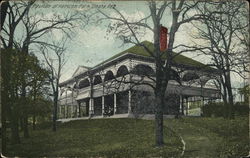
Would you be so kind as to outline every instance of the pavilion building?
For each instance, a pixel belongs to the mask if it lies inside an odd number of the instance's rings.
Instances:
[[[59,118],[94,117],[98,117],[122,115],[128,117],[138,114],[154,114],[154,93],[152,86],[154,86],[155,63],[153,58],[149,56],[143,48],[138,46],[134,46],[126,50],[93,67],[79,66],[74,73],[71,78],[59,84],[61,93],[59,100]],[[164,106],[164,115],[187,115],[189,105],[193,102],[200,102],[202,106],[206,100],[214,100],[220,98],[220,90],[212,83],[218,76],[218,71],[201,63],[183,55],[177,55],[173,61],[174,65],[172,69],[170,80],[167,87],[166,94],[166,102]],[[147,41],[142,42],[149,48],[153,50],[153,44]]]

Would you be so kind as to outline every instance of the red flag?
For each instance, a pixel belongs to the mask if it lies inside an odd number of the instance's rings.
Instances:
[[[165,27],[161,26],[160,29],[160,51],[162,52],[166,50],[167,48],[167,37],[168,29]]]

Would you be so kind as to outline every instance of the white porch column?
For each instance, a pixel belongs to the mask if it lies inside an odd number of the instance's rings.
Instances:
[[[89,101],[89,113],[90,115],[94,114],[94,99],[92,97]]]
[[[130,115],[131,111],[131,90],[129,90],[128,95],[128,112]]]
[[[72,118],[72,105],[69,105],[69,117]]]
[[[71,116],[70,113],[71,115],[71,109],[70,105],[66,106],[68,107],[68,118],[72,117]]]
[[[66,98],[65,107],[65,118],[69,117],[68,116],[68,107],[67,103],[68,99],[67,93],[68,89],[66,89],[66,96],[65,100]]]
[[[188,115],[188,114],[190,103],[187,97],[187,102],[186,111],[186,115]]]
[[[79,102],[77,102],[77,117],[81,117],[80,110],[81,103]]]
[[[67,116],[67,107],[68,106],[64,105],[64,118],[68,117]]]
[[[71,105],[71,118],[75,117],[74,116],[74,107],[75,106]]]
[[[94,98],[92,98],[92,114],[94,114]]]
[[[180,95],[180,103],[179,107],[180,107],[179,109],[179,113],[182,114],[182,107],[183,109],[182,104],[183,104],[182,99],[182,95]]]
[[[68,105],[68,114],[69,118],[71,118],[71,114],[72,110],[71,109],[71,105]]]
[[[116,97],[116,93],[114,93],[114,115],[116,113],[117,109]]]
[[[92,112],[91,100],[90,98],[88,104],[89,102],[89,116],[91,116]]]
[[[105,108],[104,110],[105,98],[106,97],[102,96],[102,115],[103,117],[104,112]]]
[[[68,118],[68,105],[66,105],[66,118]]]

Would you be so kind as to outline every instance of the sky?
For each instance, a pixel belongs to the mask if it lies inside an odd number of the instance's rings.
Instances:
[[[75,33],[72,39],[68,40],[66,45],[67,47],[66,51],[67,61],[62,72],[61,82],[62,81],[69,79],[73,74],[79,65],[82,65],[91,67],[96,65],[104,60],[109,58],[114,55],[132,46],[127,44],[122,46],[122,42],[118,39],[112,34],[107,34],[107,25],[110,21],[104,21],[102,24],[90,23],[83,28],[80,24],[78,28],[74,28]],[[147,4],[147,2],[143,1],[117,1],[103,2],[101,1],[91,2],[61,1],[46,3],[40,1],[31,8],[33,13],[38,12],[43,13],[43,17],[51,18],[54,14],[58,14],[63,15],[69,12],[79,11],[80,12],[85,13],[89,12],[90,14],[89,6],[101,7],[104,6],[103,12],[104,12],[112,16],[118,16],[113,9],[110,9],[110,7],[114,6],[127,18],[135,21],[140,19],[149,15],[149,10]],[[195,29],[193,29],[192,24],[181,26],[176,35],[175,41],[175,45],[182,44],[192,44],[192,39],[189,34],[195,34]],[[170,13],[168,8],[165,13],[161,22],[165,27],[169,28],[171,25],[171,18]],[[190,57],[203,63],[207,63],[209,60],[204,56],[197,56],[197,53],[192,52],[183,54]],[[141,41],[147,40],[149,41],[153,41],[153,35],[150,30],[146,30],[145,36],[141,38]],[[63,37],[63,33],[59,31],[52,32],[55,35],[53,40],[57,41],[61,41]],[[239,77],[235,76],[233,78],[235,82],[240,82],[242,81]],[[39,52],[35,54],[42,60],[42,56]],[[149,21],[149,26],[153,23]]]

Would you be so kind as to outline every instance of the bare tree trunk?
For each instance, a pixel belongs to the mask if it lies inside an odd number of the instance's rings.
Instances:
[[[162,98],[164,98],[159,92],[155,94],[156,102],[155,120],[155,127],[156,125],[155,130],[156,142],[156,146],[162,146],[164,145],[163,136],[163,109],[162,111],[163,107],[163,102]]]
[[[223,99],[223,102],[227,104],[228,103],[227,98],[227,92],[225,84],[223,84],[223,97],[222,95]]]
[[[224,109],[223,107],[224,111],[223,109],[224,113],[224,115],[223,113],[224,118],[228,118],[229,114],[228,116],[229,110],[229,106],[227,97],[228,95],[227,94],[227,90],[226,85],[223,80],[224,79],[221,79],[220,82],[223,88],[223,92],[222,97],[224,105]],[[222,76],[220,77],[222,78]]]
[[[56,132],[57,128],[56,122],[57,118],[57,104],[58,96],[57,92],[55,93],[54,94],[54,103],[53,116],[53,131]]]
[[[78,111],[79,109],[78,117],[81,117],[81,104],[82,103],[78,102]]]
[[[229,119],[233,119],[234,117],[234,111],[233,107],[234,105],[234,101],[232,92],[231,81],[230,76],[230,72],[227,72],[225,76],[226,88],[227,88],[228,98],[228,117]]]
[[[165,86],[166,81],[163,80],[166,80],[164,73],[161,68],[160,61],[156,62],[156,80],[155,97],[156,101],[155,122],[156,127],[155,130],[156,142],[156,146],[160,146],[159,147],[164,145],[163,128],[163,110],[165,95],[166,87],[167,83]],[[155,46],[156,44],[160,42],[156,42]]]
[[[227,90],[226,85],[223,79],[223,77],[224,76],[220,75],[220,81],[219,81],[223,88],[223,92],[222,97],[224,103],[226,104],[227,102]]]
[[[12,29],[11,28],[9,38],[9,42],[7,48],[12,49],[14,44],[14,30]]]

